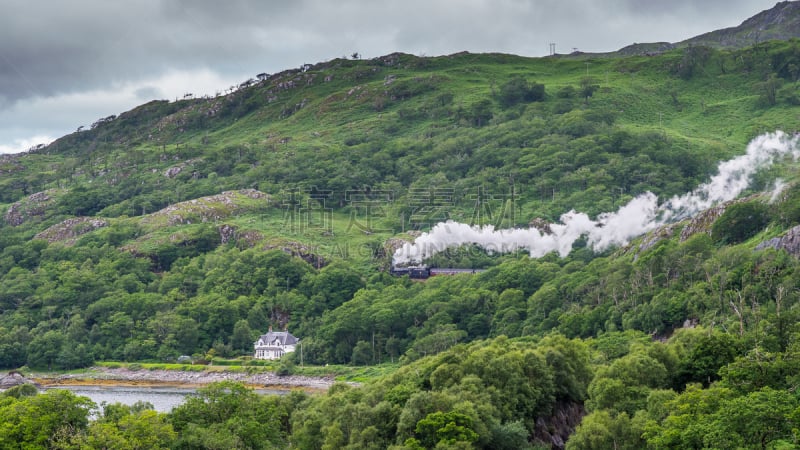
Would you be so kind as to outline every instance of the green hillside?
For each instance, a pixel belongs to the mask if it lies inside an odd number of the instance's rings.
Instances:
[[[588,414],[567,448],[685,448],[716,444],[706,436],[725,436],[725,448],[796,442],[797,397],[792,393],[797,371],[798,259],[793,245],[800,219],[797,164],[789,159],[757,175],[744,198],[597,255],[579,240],[568,257],[491,254],[472,246],[440,254],[429,264],[488,269],[483,273],[414,281],[388,273],[392,251],[443,219],[504,228],[548,225],[572,208],[597,217],[650,190],[663,199],[690,191],[715,173],[718,163],[744,153],[749,140],[769,131],[799,131],[800,41],[788,39],[730,51],[694,46],[651,56],[607,57],[579,55],[541,58],[465,53],[432,58],[395,54],[368,60],[337,59],[251,80],[216,97],[151,102],[21,155],[0,156],[0,367],[60,370],[86,367],[95,361],[170,362],[181,356],[248,358],[255,339],[273,325],[302,338],[305,364],[402,365],[364,388],[335,387],[328,395],[259,401],[231,387],[207,395],[235,395],[253,410],[276,413],[267,447],[329,448],[522,448],[533,445],[562,447],[584,414]],[[245,425],[211,426],[215,413],[203,419],[189,407],[165,420],[180,434],[175,447],[200,448],[189,436],[200,427],[212,430],[197,439],[244,447]],[[737,404],[780,404],[779,421],[788,424],[763,433],[771,416],[737,417]],[[719,399],[688,415],[681,406],[705,395]],[[788,187],[772,200],[769,192],[779,176]],[[295,354],[282,361],[282,371],[297,370]],[[681,428],[680,421],[695,423],[704,430]],[[16,400],[0,400],[4,414]],[[787,235],[763,249],[758,244]],[[736,427],[751,422],[753,433]],[[246,416],[263,425],[265,416]]]

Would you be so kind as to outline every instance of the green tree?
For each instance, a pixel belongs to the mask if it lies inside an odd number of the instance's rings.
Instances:
[[[764,228],[769,222],[769,212],[767,206],[760,202],[756,201],[737,203],[729,206],[720,217],[716,220],[712,226],[712,237],[715,241],[727,244],[734,244],[742,242],[753,236]]]
[[[171,448],[177,436],[167,418],[167,414],[161,414],[152,410],[152,405],[143,405],[139,404],[132,406],[118,404],[104,405],[104,413],[102,417],[89,425],[85,440],[91,448],[110,448],[127,450],[152,449],[167,449]]]
[[[364,282],[360,276],[349,267],[341,263],[334,263],[323,268],[318,275],[314,276],[311,285],[311,295],[319,296],[329,309],[334,309],[352,298],[357,291],[364,287]]]
[[[341,430],[341,426],[338,421],[335,421],[322,429],[322,431],[324,438],[323,444],[320,450],[336,450],[345,447],[346,443],[344,434]]]
[[[390,357],[392,362],[401,354],[402,350],[402,341],[395,337],[390,337],[386,340],[385,347],[386,354]]]
[[[689,385],[684,393],[665,403],[669,414],[661,420],[648,422],[643,435],[647,441],[648,445],[656,449],[681,448],[772,448],[771,443],[783,441],[791,441],[797,428],[797,412],[798,402],[794,395],[784,390],[776,390],[766,388],[738,397],[733,391],[723,388],[712,387],[708,389],[702,389],[697,385]]]
[[[71,340],[65,340],[57,357],[57,364],[60,369],[72,369],[90,366],[94,361],[86,345],[82,343],[78,344]]]
[[[59,367],[59,356],[61,356],[62,348],[65,342],[65,336],[60,331],[50,330],[41,335],[35,336],[28,347],[28,365],[37,368],[46,368],[51,371],[54,367]]]
[[[372,347],[370,343],[365,341],[358,341],[353,349],[351,360],[353,365],[363,366],[364,365],[369,365],[373,360],[373,354]]]
[[[524,321],[527,308],[523,290],[515,289],[507,289],[502,292],[498,298],[496,307],[496,311],[492,320],[492,335],[498,336],[503,335],[514,337],[520,335],[522,323]]]
[[[221,448],[226,445],[231,445],[235,448],[241,447],[257,449],[273,448],[284,444],[286,431],[283,426],[287,413],[279,403],[279,399],[261,396],[241,384],[233,382],[218,382],[197,390],[197,395],[189,398],[181,405],[173,409],[169,416],[170,421],[175,430],[179,433],[178,446],[190,446],[202,445],[206,448]]]
[[[644,448],[646,444],[629,416],[624,412],[613,417],[608,411],[603,410],[594,412],[584,417],[574,433],[567,442],[566,450],[601,450],[608,449],[631,450]]]
[[[739,344],[733,336],[717,332],[712,333],[700,335],[689,351],[679,364],[677,380],[677,387],[682,387],[687,383],[698,382],[707,387],[712,382],[719,379],[719,369],[733,361],[739,353]]]
[[[253,331],[251,329],[247,320],[243,319],[237,321],[233,329],[233,333],[231,337],[231,345],[234,350],[246,353],[251,353],[253,350],[253,343],[255,339]]]
[[[467,116],[467,118],[472,125],[477,127],[481,127],[487,124],[492,119],[493,115],[491,108],[492,104],[490,100],[485,99],[475,103],[471,106]]]
[[[722,388],[703,389],[699,384],[690,384],[682,394],[672,400],[666,401],[666,407],[669,413],[661,422],[648,422],[645,427],[643,435],[649,446],[658,449],[691,448],[706,448],[705,438],[711,431],[709,427],[709,419],[720,407],[723,402],[733,397],[732,391]]]
[[[522,102],[530,102],[543,100],[545,93],[545,85],[536,83],[530,83],[522,77],[514,77],[502,85],[499,92],[498,98],[501,105],[506,108]]]
[[[794,416],[798,406],[798,402],[795,396],[784,390],[774,390],[770,388],[765,388],[740,397],[734,398],[723,403],[718,411],[712,415],[710,427],[712,431],[704,438],[707,446],[724,446],[768,449],[771,443],[777,440],[792,440],[798,424]]]
[[[89,413],[96,405],[85,397],[79,397],[67,390],[54,389],[38,395],[21,397],[18,399],[8,396],[4,398],[0,397],[0,448],[28,448],[33,449],[58,448],[58,441],[68,442],[72,441],[85,431],[89,422]]]
[[[1,395],[11,397],[18,399],[22,397],[33,396],[38,395],[38,390],[33,383],[24,383],[18,385],[11,388],[6,389]]]
[[[684,49],[682,59],[674,66],[673,71],[682,78],[687,80],[692,78],[699,72],[704,69],[706,64],[714,52],[711,48],[703,46],[696,46],[690,45]]]
[[[556,398],[561,401],[583,402],[587,396],[587,388],[593,377],[593,373],[590,364],[589,350],[584,343],[576,339],[570,340],[559,334],[551,334],[542,339],[536,351],[544,358],[548,366],[553,373],[553,380]]]
[[[782,84],[781,79],[777,77],[773,74],[769,74],[766,80],[758,84],[758,88],[760,92],[760,100],[765,104],[769,106],[774,106],[777,102],[777,94],[780,89]]]
[[[580,93],[583,98],[587,99],[593,95],[600,87],[596,80],[592,77],[587,77],[582,78],[580,82]]]
[[[492,438],[490,448],[497,450],[519,450],[526,449],[531,447],[528,441],[528,432],[522,420],[509,422],[493,428],[492,433]]]
[[[718,372],[721,379],[720,385],[727,387],[742,393],[749,393],[763,388],[782,389],[791,390],[795,383],[795,374],[800,373],[800,358],[793,352],[781,352],[777,353],[765,352],[759,349],[755,349],[744,356],[737,357],[734,361],[720,368]]]
[[[415,437],[424,448],[432,449],[441,443],[453,445],[457,442],[474,442],[479,437],[472,428],[472,420],[469,416],[459,413],[451,411],[446,413],[439,411],[428,415],[417,423],[415,430]]]
[[[668,378],[666,369],[661,362],[641,352],[635,352],[613,361],[609,366],[601,367],[588,387],[589,400],[586,407],[591,411],[597,411],[605,409],[617,412],[625,412],[630,416],[640,409],[644,409],[647,397],[651,389],[666,387]]]
[[[792,186],[783,193],[782,198],[776,209],[781,223],[785,226],[793,226],[800,223],[800,187]]]
[[[9,330],[0,327],[0,367],[9,368],[19,367],[25,365],[27,361],[27,349],[26,347],[30,340],[29,332],[26,327],[17,326]]]

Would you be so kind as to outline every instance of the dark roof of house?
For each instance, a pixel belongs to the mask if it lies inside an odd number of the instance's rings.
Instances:
[[[299,339],[291,334],[287,331],[283,331],[279,332],[269,331],[267,334],[261,335],[258,342],[262,342],[267,345],[271,345],[278,344],[285,346],[286,345],[293,345],[298,343]]]

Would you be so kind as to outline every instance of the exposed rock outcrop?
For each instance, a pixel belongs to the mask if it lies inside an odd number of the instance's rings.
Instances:
[[[676,228],[683,224],[670,224],[652,231],[645,235],[638,248],[638,252],[643,252],[648,250],[653,247],[659,242],[665,239],[669,239],[674,235]]]
[[[18,372],[12,371],[7,374],[0,377],[0,389],[4,390],[12,388],[19,385],[26,384],[30,384],[34,385],[38,387],[39,385],[28,379]]]
[[[402,248],[405,244],[411,241],[399,238],[389,238],[384,242],[383,247],[384,253],[388,255],[393,255],[398,249]]]
[[[220,235],[220,240],[221,244],[226,244],[235,240],[238,227],[232,225],[224,224],[217,228]]]
[[[570,435],[573,434],[576,428],[586,413],[585,408],[579,403],[570,402],[556,405],[552,415],[546,418],[537,418],[534,430],[534,442],[555,449],[561,449],[565,448],[566,442]]]
[[[6,212],[4,216],[4,221],[8,224],[15,227],[27,222],[32,218],[44,216],[46,212],[47,208],[51,207],[55,202],[56,190],[48,190],[33,194],[11,205]]]
[[[74,244],[78,237],[109,225],[107,221],[103,219],[87,217],[76,217],[68,219],[45,230],[35,235],[36,239],[46,239],[49,243],[58,242],[64,242],[68,244]]]
[[[654,55],[677,48],[703,47],[722,48],[745,48],[761,42],[772,40],[785,40],[800,37],[800,2],[792,1],[779,2],[770,9],[761,12],[747,19],[738,26],[721,29],[702,34],[677,43],[662,42],[644,43],[637,43],[624,47],[613,54],[622,56],[641,55]]]
[[[724,212],[727,207],[732,203],[727,202],[708,209],[698,214],[690,220],[681,232],[680,239],[681,243],[685,241],[695,234],[700,233],[706,233],[710,235],[714,223]]]
[[[19,158],[15,155],[0,155],[0,175],[6,174],[10,174],[18,171],[23,170],[24,167],[19,163]]]
[[[622,56],[628,56],[639,55],[648,56],[665,52],[676,48],[676,45],[668,42],[657,42],[653,43],[635,43],[622,48],[617,53]]]
[[[240,248],[244,247],[249,248],[255,247],[258,243],[264,239],[264,235],[255,230],[241,230],[236,225],[224,224],[217,228],[220,235],[220,240],[221,244],[226,244],[230,242],[236,243]]]
[[[168,178],[173,178],[180,174],[183,170],[183,166],[174,166],[169,168],[164,172],[164,176]]]
[[[200,198],[174,204],[147,216],[142,219],[142,225],[162,225],[171,226],[210,222],[223,219],[235,214],[262,209],[270,205],[271,198],[268,194],[252,189],[227,191],[217,195]]]
[[[680,236],[680,241],[684,242],[692,236],[700,232],[711,234],[714,222],[724,213],[726,209],[732,205],[751,201],[759,197],[759,193],[747,197],[736,199],[719,204],[695,215],[683,229]]]
[[[536,218],[532,219],[529,223],[529,228],[534,228],[540,231],[544,235],[552,235],[553,233],[551,227],[551,223],[546,220],[542,218]]]
[[[773,248],[779,250],[783,249],[795,257],[800,257],[800,226],[796,226],[789,230],[785,235],[768,240],[759,244],[756,248],[756,250],[761,250],[769,248]]]
[[[792,1],[777,2],[774,7],[763,11],[747,19],[738,26],[713,31],[699,35],[679,43],[680,47],[701,45],[719,48],[741,48],[765,41],[775,39],[784,40],[800,36],[800,3]]]
[[[757,194],[745,198],[732,200],[715,206],[699,213],[690,219],[662,226],[650,232],[644,236],[636,251],[635,258],[640,254],[652,248],[662,240],[671,238],[675,234],[678,229],[682,227],[679,238],[680,242],[684,242],[696,234],[701,233],[705,233],[711,235],[713,224],[724,212],[731,205],[752,200],[757,196]],[[626,252],[633,250],[633,246],[626,248]]]

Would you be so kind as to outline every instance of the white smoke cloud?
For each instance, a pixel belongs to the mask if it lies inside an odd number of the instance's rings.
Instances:
[[[559,223],[550,225],[550,233],[543,233],[535,228],[496,230],[491,225],[480,227],[450,221],[437,224],[428,232],[422,234],[412,243],[407,243],[396,251],[393,257],[393,264],[398,265],[420,262],[448,248],[471,244],[477,245],[492,253],[505,253],[526,249],[534,259],[555,251],[563,257],[569,254],[575,241],[582,236],[586,237],[588,245],[596,251],[602,251],[613,246],[624,245],[634,238],[665,224],[692,216],[719,203],[735,199],[749,186],[752,176],[759,170],[769,166],[782,157],[791,157],[796,161],[800,156],[797,137],[779,131],[759,136],[749,143],[745,155],[720,163],[717,175],[691,192],[680,196],[676,196],[659,205],[657,196],[650,192],[639,195],[615,212],[602,213],[594,221],[583,213],[571,211],[561,215]]]
[[[770,166],[777,157],[790,156],[796,161],[800,156],[800,152],[797,147],[798,136],[790,136],[780,131],[759,136],[749,143],[745,154],[728,161],[720,163],[717,174],[708,182],[700,186],[690,193],[674,197],[661,207],[664,212],[663,221],[679,220],[691,216],[716,204],[734,199],[749,186],[752,177],[758,170]]]
[[[768,203],[771,204],[775,203],[783,192],[787,186],[787,183],[781,179],[775,180],[773,189]]]

